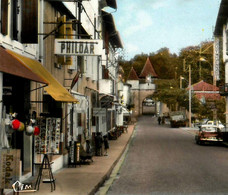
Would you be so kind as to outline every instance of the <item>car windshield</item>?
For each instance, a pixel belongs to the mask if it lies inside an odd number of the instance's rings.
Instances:
[[[217,132],[217,128],[216,127],[208,126],[207,127],[203,127],[202,126],[201,131],[208,132]]]

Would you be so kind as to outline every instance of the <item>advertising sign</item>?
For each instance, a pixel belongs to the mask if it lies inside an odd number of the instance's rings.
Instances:
[[[102,55],[103,42],[102,40],[84,39],[55,39],[55,52],[53,52],[57,55],[68,55],[73,56],[71,55],[82,56],[95,56]]]
[[[215,80],[220,80],[219,69],[220,69],[219,66],[219,38],[217,37],[215,37],[214,44],[214,66],[213,64],[214,70],[213,69],[214,73]]]
[[[19,179],[20,166],[20,150],[16,149],[3,149],[1,150],[0,151],[0,189],[12,189],[12,185]]]

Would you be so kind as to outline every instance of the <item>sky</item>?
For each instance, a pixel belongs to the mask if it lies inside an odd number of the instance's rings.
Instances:
[[[124,46],[124,57],[129,60],[137,54],[143,53],[147,54],[155,52],[164,47],[169,48],[171,53],[175,53],[178,54],[181,49],[187,47],[187,46],[198,45],[203,41],[209,41],[213,40],[213,33],[221,0],[117,0],[117,10],[112,12],[115,20],[116,27],[120,34],[120,36]]]

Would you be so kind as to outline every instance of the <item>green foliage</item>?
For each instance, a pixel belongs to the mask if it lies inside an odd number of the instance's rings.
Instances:
[[[129,61],[120,60],[120,64],[123,68],[125,73],[124,78],[126,80],[131,69],[133,66],[139,76],[145,63],[148,56],[157,74],[159,79],[154,81],[157,87],[157,91],[153,94],[153,98],[167,104],[168,107],[172,110],[176,110],[182,107],[189,109],[189,97],[188,90],[185,89],[188,87],[189,72],[189,64],[191,64],[191,83],[193,84],[203,80],[208,83],[212,84],[213,82],[212,70],[213,60],[213,42],[204,42],[199,45],[195,46],[191,46],[184,48],[180,51],[179,55],[171,54],[168,48],[162,48],[156,52],[150,53],[149,55],[145,54],[141,54],[137,55]],[[205,102],[207,103],[203,104],[192,94],[192,98],[191,103],[192,113],[196,114],[200,118],[213,118],[213,113],[211,107],[212,102]],[[225,103],[224,99],[213,102],[218,111],[217,112],[218,119],[224,122]],[[219,83],[224,83],[225,73],[224,66],[220,66],[221,68],[220,72],[221,82]],[[184,77],[184,80],[182,80],[182,86],[184,89],[180,89],[180,77]],[[222,65],[222,58],[221,63]]]

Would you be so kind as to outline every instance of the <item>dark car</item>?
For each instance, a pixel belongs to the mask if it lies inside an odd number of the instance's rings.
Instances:
[[[197,144],[202,144],[206,142],[216,142],[218,143],[223,141],[223,134],[218,126],[214,125],[213,126],[211,125],[201,125],[198,132],[195,136],[195,140]]]

